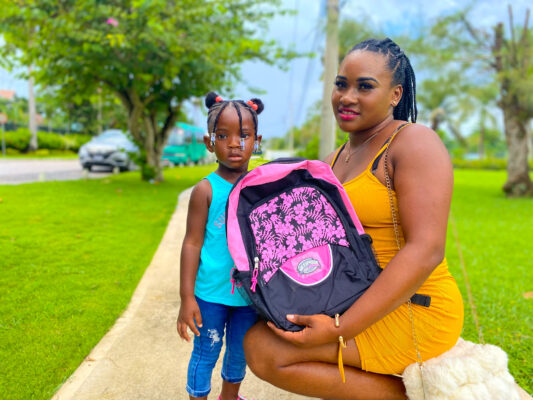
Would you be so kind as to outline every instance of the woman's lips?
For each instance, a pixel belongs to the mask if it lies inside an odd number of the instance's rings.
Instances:
[[[359,113],[349,109],[340,109],[338,113],[340,118],[344,120],[351,120],[359,116]]]

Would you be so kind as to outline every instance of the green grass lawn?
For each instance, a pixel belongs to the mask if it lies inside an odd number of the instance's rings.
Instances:
[[[166,182],[156,185],[140,182],[138,172],[121,174],[100,180],[37,183],[15,186],[0,186],[0,398],[8,400],[49,399],[107,331],[125,308],[137,284],[154,253],[176,204],[177,194],[216,168],[212,166],[177,168],[165,172]],[[511,371],[522,387],[532,393],[532,323],[533,299],[524,298],[523,293],[533,291],[532,261],[533,257],[533,199],[506,199],[500,189],[505,179],[504,171],[457,170],[452,212],[485,341],[501,346],[509,354]],[[477,333],[471,314],[453,230],[450,224],[447,251],[450,267],[463,293],[465,304],[465,325],[463,337],[477,342]]]
[[[455,224],[473,298],[483,336],[486,342],[501,346],[508,353],[510,371],[520,385],[530,393],[533,393],[533,362],[533,299],[524,297],[524,293],[533,291],[533,198],[515,199],[507,199],[501,190],[506,178],[506,171],[456,170],[454,193],[452,204],[452,217]],[[451,271],[459,284],[465,305],[465,323],[462,337],[479,343],[478,336],[467,295],[466,284],[460,264],[456,240],[454,236],[452,222],[448,230],[447,255]]]
[[[72,373],[125,309],[136,286],[156,250],[171,215],[176,206],[178,193],[192,185],[216,167],[212,166],[172,169],[165,172],[166,182],[156,185],[140,182],[139,172],[126,173],[99,180],[37,183],[14,186],[0,186],[0,399],[48,399]]]

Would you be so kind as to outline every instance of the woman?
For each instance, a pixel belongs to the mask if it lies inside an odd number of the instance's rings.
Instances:
[[[436,133],[422,125],[406,124],[408,120],[417,121],[415,77],[408,58],[392,40],[370,39],[355,46],[346,56],[341,64],[332,95],[332,106],[340,128],[349,133],[349,141],[325,160],[343,184],[366,231],[372,236],[377,258],[383,270],[371,287],[341,316],[337,327],[333,318],[325,315],[300,316],[288,314],[287,319],[306,327],[297,333],[279,330],[272,324],[258,323],[246,335],[244,344],[247,361],[253,372],[261,378],[285,390],[313,397],[332,399],[404,399],[405,391],[401,379],[393,374],[401,374],[406,366],[418,360],[417,352],[424,361],[453,348],[461,332],[463,321],[463,306],[460,293],[444,258],[447,222],[453,186],[452,167],[446,150]],[[337,365],[339,335],[347,340],[347,347],[342,350],[347,383],[342,384]],[[430,307],[407,303],[414,293],[431,297]],[[398,211],[399,228],[396,236],[390,203],[391,199]],[[390,200],[386,184],[385,163],[391,182]],[[397,246],[397,235],[402,249]]]

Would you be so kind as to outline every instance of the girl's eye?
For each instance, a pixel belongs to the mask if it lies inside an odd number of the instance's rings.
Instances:
[[[226,139],[227,137],[227,135],[225,134],[217,134],[216,137],[217,139],[222,140]]]
[[[242,135],[241,133],[241,138],[247,139],[247,138],[251,137],[251,135],[247,133],[243,133]]]
[[[342,89],[347,87],[346,82],[345,82],[341,80],[336,80],[335,83],[334,83],[337,88]]]
[[[370,90],[374,87],[371,84],[367,83],[362,83],[359,85],[359,89],[362,90]]]

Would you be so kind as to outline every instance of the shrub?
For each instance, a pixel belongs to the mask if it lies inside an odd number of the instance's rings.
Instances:
[[[488,158],[476,160],[466,160],[459,158],[453,158],[453,164],[455,168],[472,169],[500,170],[505,170],[507,167],[507,160],[499,158]],[[533,160],[529,160],[530,169],[533,169]]]
[[[38,148],[40,149],[59,150],[63,150],[67,149],[66,142],[62,136],[58,134],[45,132],[37,132],[38,142]]]
[[[77,153],[78,152],[80,147],[84,144],[91,140],[92,136],[87,134],[67,134],[63,136],[63,137],[66,143],[66,147],[65,148],[72,151]]]
[[[68,134],[64,135],[48,132],[38,132],[38,149],[59,150],[69,150],[77,153],[79,149],[82,145],[90,140],[93,136],[86,134]],[[19,128],[18,130],[5,132],[6,148],[15,150],[19,152],[28,152],[31,134],[28,128]]]
[[[28,149],[31,135],[28,129],[22,128],[15,131],[11,131],[5,132],[5,143],[7,149],[13,149],[22,152],[26,151]]]

